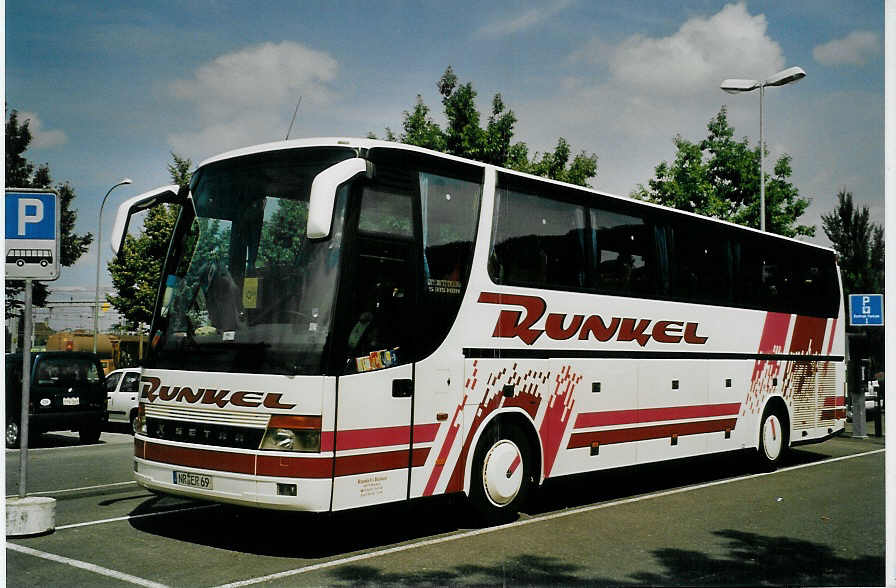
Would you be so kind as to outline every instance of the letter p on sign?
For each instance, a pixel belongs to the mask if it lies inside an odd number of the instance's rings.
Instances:
[[[18,225],[17,236],[22,237],[26,237],[26,228],[28,224],[39,223],[44,219],[44,205],[41,200],[34,198],[22,198],[18,200]]]

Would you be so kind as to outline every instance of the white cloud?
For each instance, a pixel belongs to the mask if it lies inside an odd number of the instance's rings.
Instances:
[[[869,31],[853,31],[844,38],[836,39],[824,44],[816,46],[813,50],[813,57],[819,63],[826,66],[845,65],[864,65],[869,57],[880,52],[881,44],[878,35]]]
[[[513,105],[520,118],[518,134],[528,138],[533,149],[551,149],[558,136],[563,136],[576,148],[593,149],[599,156],[596,187],[618,194],[627,194],[639,183],[647,183],[657,164],[674,156],[673,137],[677,134],[692,140],[705,137],[707,123],[724,103],[732,107],[729,118],[739,136],[748,135],[754,137],[758,128],[758,98],[728,96],[719,89],[721,80],[732,77],[755,78],[764,77],[784,67],[785,61],[780,45],[768,36],[766,18],[763,14],[751,15],[743,3],[727,5],[715,14],[691,17],[669,36],[653,37],[634,35],[613,46],[600,39],[592,40],[569,56],[578,72],[579,83],[568,77],[557,88],[558,94],[542,101]]]
[[[64,131],[60,130],[48,130],[43,128],[43,123],[36,113],[22,111],[18,113],[18,119],[20,123],[29,120],[29,128],[32,138],[29,149],[37,149],[53,147],[65,144],[68,138]]]
[[[636,35],[624,40],[610,58],[609,66],[615,83],[635,88],[646,89],[665,95],[685,95],[698,93],[728,77],[761,78],[783,67],[784,61],[779,45],[766,36],[767,25],[765,15],[750,16],[744,3],[727,5],[720,12],[707,18],[695,17],[685,22],[675,34],[661,38],[652,38]]]
[[[548,5],[540,4],[535,8],[531,8],[519,14],[506,19],[494,21],[485,25],[476,31],[476,36],[482,38],[499,38],[514,34],[531,28],[548,19],[564,9],[570,4],[570,0],[558,0]]]
[[[337,74],[338,63],[329,55],[290,41],[267,43],[220,56],[198,68],[192,78],[176,80],[169,85],[172,96],[193,104],[198,128],[170,134],[169,141],[176,152],[202,157],[232,148],[280,139],[285,136],[297,99],[302,96],[301,108],[304,114],[331,103],[336,97],[331,85]]]

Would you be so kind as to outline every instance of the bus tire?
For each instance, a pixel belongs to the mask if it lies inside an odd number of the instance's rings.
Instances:
[[[477,445],[471,471],[472,475],[470,495],[471,501],[479,519],[487,524],[497,524],[510,521],[515,518],[528,497],[533,483],[531,452],[527,438],[519,428],[512,424],[503,424],[496,422],[489,426],[484,432]]]
[[[8,418],[6,422],[5,441],[7,448],[12,449],[19,448],[21,439],[21,430],[17,419],[13,418]]]
[[[780,407],[770,405],[764,410],[760,428],[757,456],[758,467],[762,472],[774,471],[780,464],[788,449],[788,436],[789,424],[786,416]]]
[[[84,424],[79,429],[79,439],[82,444],[93,444],[98,442],[102,431],[102,424],[100,420]]]

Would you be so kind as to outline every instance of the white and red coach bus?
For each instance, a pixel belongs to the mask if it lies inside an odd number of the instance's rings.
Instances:
[[[396,143],[360,139],[284,141],[230,152],[201,163],[188,190],[169,186],[133,198],[120,207],[114,245],[120,247],[130,213],[164,200],[183,204],[164,269],[142,382],[135,446],[135,477],[139,484],[154,491],[274,509],[332,511],[446,493],[466,493],[485,516],[495,521],[516,512],[530,489],[546,478],[752,447],[766,466],[772,468],[791,445],[821,441],[843,430],[845,419],[843,310],[838,268],[832,250],[685,213]]]

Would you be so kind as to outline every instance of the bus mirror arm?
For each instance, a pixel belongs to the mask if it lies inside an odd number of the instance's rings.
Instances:
[[[177,185],[166,185],[133,197],[123,202],[118,208],[110,242],[113,253],[117,256],[122,250],[131,216],[137,213],[164,203],[182,204],[186,202],[189,189],[185,186],[181,187]]]
[[[338,163],[322,171],[315,176],[311,186],[306,234],[308,238],[315,239],[327,238],[330,234],[336,194],[339,187],[350,180],[363,173],[369,179],[373,178],[375,173],[375,167],[373,163],[360,157],[356,157]]]

